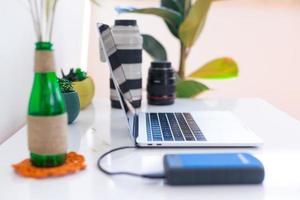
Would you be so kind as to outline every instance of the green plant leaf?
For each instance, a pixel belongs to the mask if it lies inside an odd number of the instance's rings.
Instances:
[[[155,39],[155,38],[150,35],[146,34],[142,34],[143,38],[143,48],[154,60],[158,60],[163,61],[167,60],[167,54],[165,49],[160,42]]]
[[[176,85],[180,83],[182,81],[184,80],[182,79],[181,79],[179,75],[177,74],[179,73],[175,73]]]
[[[177,12],[181,14],[182,18],[183,20],[185,15],[186,16],[188,11],[191,6],[191,0],[161,0],[161,6],[164,7],[168,8]],[[179,27],[173,27],[169,22],[165,21],[166,24],[172,34],[177,38],[179,38],[178,33],[178,31]]]
[[[186,47],[191,47],[198,38],[204,26],[206,19],[207,14],[211,3],[211,0],[197,0],[192,6],[187,16],[183,22],[180,26],[179,31],[179,36],[181,40]]]
[[[189,9],[191,6],[191,0],[161,0],[161,6],[166,7],[170,9],[174,10],[180,13],[181,13],[182,16],[184,16],[188,13],[186,13]]]
[[[179,9],[178,5],[175,0],[161,0],[161,5],[160,3],[161,7],[163,7],[168,8],[175,11],[180,12],[180,7]]]
[[[178,5],[175,0],[161,0],[161,6],[175,11],[181,13],[181,16],[183,16],[181,12],[181,10],[178,6]],[[175,27],[171,25],[168,21],[164,20],[171,33],[177,38],[178,38],[178,28],[180,27]]]
[[[223,58],[219,58],[211,61],[207,63],[191,74],[189,77],[195,78],[212,79],[220,79],[237,77],[238,75],[238,66],[236,62],[233,59],[225,57]]]
[[[188,12],[189,12],[192,5],[192,1],[190,0],[185,0],[184,3],[184,16],[187,16]],[[179,0],[182,4],[183,2]]]
[[[79,81],[81,81],[87,78],[87,73],[83,71],[79,68],[78,67],[75,71],[76,76]]]
[[[172,28],[177,29],[182,21],[182,17],[180,14],[180,13],[165,7],[155,8],[145,8],[139,9],[132,7],[127,7],[129,6],[124,7],[119,6],[115,8],[118,13],[133,13],[150,14],[158,16],[162,18],[166,21],[167,21],[170,26],[172,26]]]
[[[194,97],[203,92],[209,90],[209,88],[205,85],[201,83],[194,80],[181,80],[183,81],[179,81],[176,85],[176,93],[177,97],[186,98]]]
[[[183,15],[181,16],[186,16],[191,6],[191,0],[172,0],[174,3],[175,1],[175,3],[179,9],[179,12]]]
[[[176,6],[178,10],[181,14],[183,16],[184,16],[184,12],[185,8],[184,10],[185,5],[185,1],[179,0],[171,0]],[[186,0],[189,1],[191,0]]]

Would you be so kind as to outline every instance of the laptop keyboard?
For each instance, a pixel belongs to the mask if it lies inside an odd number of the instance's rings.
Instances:
[[[146,117],[147,139],[149,141],[205,141],[206,139],[190,113],[146,113]]]

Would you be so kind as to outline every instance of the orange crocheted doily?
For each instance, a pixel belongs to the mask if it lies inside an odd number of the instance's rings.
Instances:
[[[13,167],[17,173],[25,177],[39,178],[43,178],[55,176],[61,176],[77,172],[81,170],[85,169],[86,166],[84,162],[85,162],[85,158],[81,155],[78,154],[74,152],[71,152],[67,154],[65,163],[62,165],[57,167],[43,168],[39,168],[32,165],[30,159],[26,159],[17,164],[14,164]]]

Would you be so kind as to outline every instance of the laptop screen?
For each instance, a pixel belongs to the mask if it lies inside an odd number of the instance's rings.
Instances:
[[[119,56],[116,45],[114,40],[113,35],[109,26],[105,24],[104,24],[99,23],[98,26],[100,37],[100,48],[102,47],[105,58],[109,65],[111,76],[112,79],[116,89],[118,97],[120,101],[121,106],[125,113],[129,124],[129,128],[131,129],[131,124],[130,120],[136,113],[135,109],[131,103],[133,100],[132,95],[127,85],[126,84],[126,78],[121,61],[120,62]]]

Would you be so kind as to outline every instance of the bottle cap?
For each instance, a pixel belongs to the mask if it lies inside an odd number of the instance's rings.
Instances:
[[[115,24],[113,25],[118,26],[136,26],[137,25],[137,21],[135,20],[130,20],[126,19],[128,20],[115,20]]]
[[[53,44],[50,42],[44,42],[40,41],[35,43],[36,49],[37,50],[47,50],[51,51],[52,49]]]
[[[152,62],[151,63],[151,67],[154,68],[171,68],[171,63],[166,61],[154,61]]]

